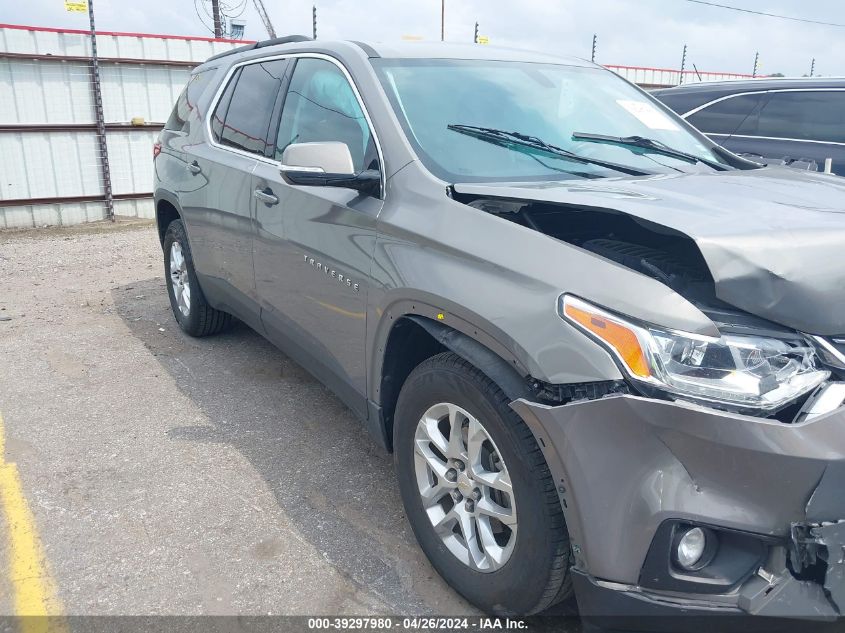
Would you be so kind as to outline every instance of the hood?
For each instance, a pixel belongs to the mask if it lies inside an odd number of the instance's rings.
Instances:
[[[473,183],[453,185],[459,194],[577,206],[581,208],[621,212],[685,234],[697,244],[714,280],[717,298],[744,311],[797,330],[818,335],[845,335],[845,178],[784,168],[766,168],[757,170],[677,174],[631,179],[610,179],[586,182]]]

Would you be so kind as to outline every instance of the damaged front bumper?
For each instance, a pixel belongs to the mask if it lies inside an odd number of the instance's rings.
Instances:
[[[845,407],[796,425],[724,412],[686,403],[620,395],[552,407],[519,399],[511,404],[533,431],[555,478],[570,535],[575,560],[574,577],[580,611],[585,615],[710,614],[835,619],[845,613],[845,521],[845,470]],[[686,574],[672,568],[670,552],[673,525],[701,525],[719,535],[720,546],[728,550],[719,565]]]

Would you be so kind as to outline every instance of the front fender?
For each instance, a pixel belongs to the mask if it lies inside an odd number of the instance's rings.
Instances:
[[[379,216],[379,233],[374,251],[368,299],[368,343],[372,372],[370,385],[378,384],[378,365],[392,321],[411,313],[439,320],[476,340],[502,357],[522,374],[550,384],[579,383],[622,379],[620,371],[610,353],[558,316],[557,300],[566,291],[643,321],[678,330],[709,334],[715,331],[713,323],[692,304],[660,282],[584,250],[479,209],[452,200],[417,163],[412,163],[389,179],[385,206]]]

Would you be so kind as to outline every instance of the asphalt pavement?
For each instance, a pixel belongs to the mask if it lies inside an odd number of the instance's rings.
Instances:
[[[0,614],[15,613],[16,600],[43,592],[56,610],[66,615],[471,614],[476,612],[437,576],[417,546],[401,509],[391,457],[372,443],[360,423],[324,386],[243,324],[220,336],[194,340],[181,333],[170,313],[156,233],[149,222],[107,226],[0,233],[0,405],[5,461],[18,472],[19,490],[0,497],[28,509],[31,517],[0,528],[19,543],[0,552]],[[40,576],[44,581],[34,594],[26,594],[26,583]]]

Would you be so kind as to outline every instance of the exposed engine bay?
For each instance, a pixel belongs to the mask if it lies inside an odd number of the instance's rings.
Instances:
[[[787,332],[787,329],[736,309],[717,298],[713,279],[697,245],[691,238],[675,230],[613,210],[600,210],[537,202],[528,202],[483,198],[468,201],[469,205],[596,254],[663,283],[695,305],[721,328],[751,328]]]
[[[722,333],[766,335],[776,337],[795,336],[795,331],[739,309],[719,299],[713,277],[696,242],[680,231],[611,209],[586,208],[570,205],[456,194],[455,198],[471,206],[580,248],[658,281],[685,298],[713,321]],[[763,416],[789,423],[802,422],[820,408],[819,400],[830,400],[833,393],[825,385],[777,411],[768,412]],[[819,356],[831,372],[831,382],[845,379],[845,365],[827,350],[815,338],[812,344],[819,348]],[[648,397],[656,394],[642,392]],[[836,394],[843,391],[837,386]]]

